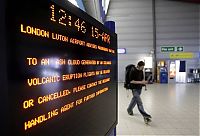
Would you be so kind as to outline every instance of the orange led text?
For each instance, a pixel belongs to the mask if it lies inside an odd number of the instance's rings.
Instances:
[[[56,82],[59,82],[60,81],[60,77],[58,76],[52,76],[48,77],[36,78],[27,79],[27,82],[29,86],[34,86],[44,84]]]
[[[63,90],[63,91],[52,93],[44,96],[38,97],[38,104],[46,103],[46,102],[61,98],[66,96],[70,94],[71,92],[68,90]]]
[[[54,109],[56,110],[53,110],[49,112],[46,114],[41,115],[31,120],[24,122],[24,130],[26,130],[37,125],[42,123],[48,120],[53,117],[58,115],[58,109]]]
[[[21,26],[21,32],[24,33],[38,36],[49,38],[49,31],[44,30],[34,27],[28,26],[24,26],[22,23]]]

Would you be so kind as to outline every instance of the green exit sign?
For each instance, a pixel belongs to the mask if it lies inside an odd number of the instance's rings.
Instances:
[[[180,47],[176,47],[176,51],[179,52],[183,52],[183,46],[178,46]]]
[[[174,52],[175,51],[175,47],[161,47],[161,52]]]
[[[161,52],[183,52],[183,48],[184,50],[183,46],[162,46],[161,48]]]

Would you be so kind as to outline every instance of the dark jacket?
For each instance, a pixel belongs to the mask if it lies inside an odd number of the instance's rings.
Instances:
[[[143,71],[142,70],[138,70],[137,67],[133,72],[132,71],[130,75],[131,81],[133,80],[136,81],[142,81],[144,78]],[[142,84],[135,84],[131,83],[131,89],[142,89],[142,86],[145,86]]]

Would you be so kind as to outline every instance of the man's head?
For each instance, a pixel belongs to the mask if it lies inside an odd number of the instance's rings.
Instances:
[[[142,61],[139,61],[137,65],[138,69],[139,70],[143,70],[145,65],[146,64]]]

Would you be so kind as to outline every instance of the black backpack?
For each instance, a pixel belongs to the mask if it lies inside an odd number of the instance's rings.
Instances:
[[[131,78],[132,77],[130,77],[132,72],[136,69],[135,65],[131,64],[130,64],[126,66],[125,71],[125,77],[124,88],[129,89],[131,89],[131,83],[130,85]]]

